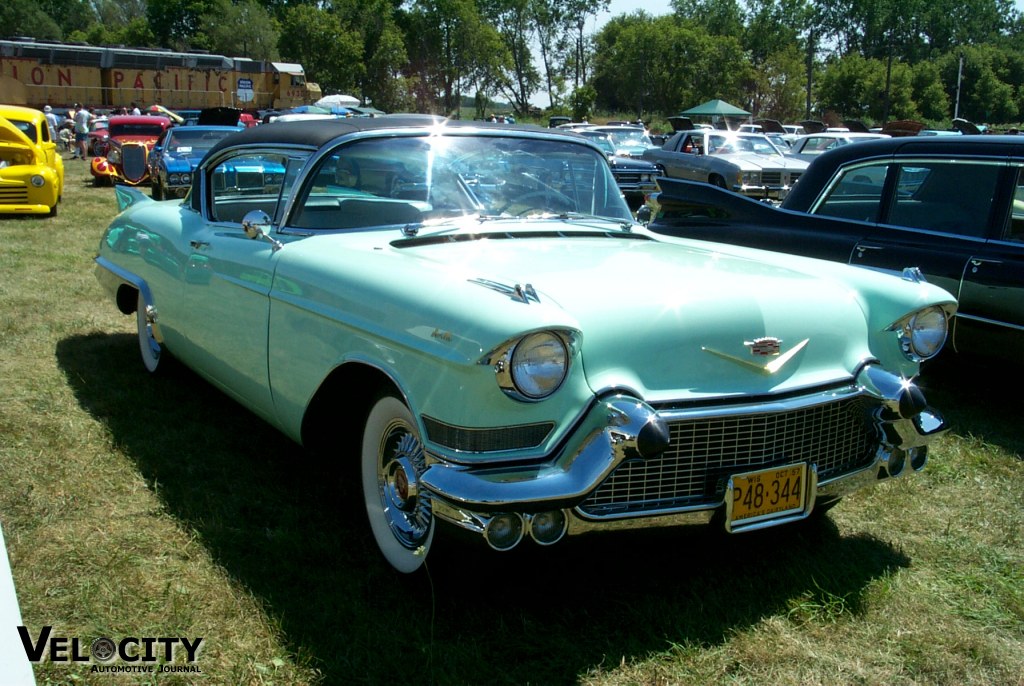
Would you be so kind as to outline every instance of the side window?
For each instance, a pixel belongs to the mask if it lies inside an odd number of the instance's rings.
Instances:
[[[882,162],[877,164],[854,167],[842,170],[838,179],[829,189],[827,195],[813,208],[812,213],[870,222],[876,221],[879,214],[888,167],[886,163]]]
[[[1005,239],[1017,242],[1024,242],[1024,168],[1018,168],[1011,209],[1003,235]]]
[[[899,166],[895,197],[890,214],[885,223],[946,233],[980,238],[985,237],[1001,167],[995,164],[934,162],[917,162]]]
[[[272,217],[276,216],[285,180],[287,159],[284,155],[248,153],[235,156],[225,159],[212,169],[207,171],[210,197],[210,219],[219,222],[241,223],[242,218],[251,210],[262,210]]]
[[[291,215],[289,226],[302,229],[338,230],[418,223],[423,220],[425,210],[440,208],[449,184],[447,178],[439,172],[429,180],[418,175],[426,168],[426,148],[419,141],[411,140],[389,142],[369,141],[345,146],[324,157],[313,172],[309,174]]]

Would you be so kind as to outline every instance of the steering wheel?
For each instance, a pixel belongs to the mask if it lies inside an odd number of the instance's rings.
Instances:
[[[524,216],[534,211],[547,212],[572,211],[576,208],[576,203],[573,199],[557,190],[547,189],[533,191],[511,199],[498,210],[498,214],[502,214],[512,207],[523,207],[519,211],[512,213],[516,216]],[[559,204],[563,205],[563,208],[552,207]]]

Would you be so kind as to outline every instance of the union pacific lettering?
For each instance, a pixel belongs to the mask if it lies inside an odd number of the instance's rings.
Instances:
[[[170,108],[196,108],[225,105],[252,108],[309,104],[320,97],[320,89],[314,84],[289,88],[284,84],[290,75],[280,73],[272,63],[205,54],[148,51],[130,48],[123,49],[94,46],[0,39],[0,99],[10,104],[67,106],[81,101],[92,107],[119,107],[134,101],[141,105],[157,103]]]
[[[191,91],[195,90],[224,92],[229,90],[232,78],[232,72],[215,72],[211,71],[182,73],[178,70],[170,70],[161,72],[153,71],[126,71],[112,68],[111,73],[112,84],[114,88],[152,89],[159,90],[166,88],[177,90]]]

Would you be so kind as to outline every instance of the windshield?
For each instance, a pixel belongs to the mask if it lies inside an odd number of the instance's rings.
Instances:
[[[780,155],[781,153],[765,135],[726,136],[718,135],[709,136],[708,147],[709,154],[755,153],[766,155]]]
[[[605,157],[581,142],[519,137],[471,135],[428,136],[365,139],[338,147],[319,161],[300,192],[289,225],[308,229],[349,229],[376,226],[442,223],[456,217],[507,218],[542,215],[569,216],[583,215],[630,221],[632,217],[619,191]]]
[[[36,132],[36,128],[32,122],[8,118],[8,120],[13,126],[19,130],[31,141],[35,143],[38,143]]]
[[[228,135],[234,132],[233,130],[223,130],[203,131],[183,127],[174,129],[166,146],[168,152],[186,155],[198,151],[206,151],[213,147],[216,143]]]
[[[624,129],[612,131],[604,130],[611,138],[616,147],[642,147],[649,148],[656,147],[648,136],[643,130],[639,129]]]
[[[115,124],[108,127],[109,132],[112,137],[134,136],[147,137],[158,137],[163,133],[164,129],[161,125],[137,124]]]

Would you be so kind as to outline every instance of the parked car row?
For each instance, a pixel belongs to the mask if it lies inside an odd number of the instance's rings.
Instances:
[[[500,552],[530,541],[546,547],[578,534],[655,526],[710,526],[734,533],[792,524],[821,514],[849,492],[924,469],[930,444],[947,425],[913,381],[921,362],[939,353],[956,303],[950,294],[909,272],[901,277],[817,260],[659,235],[634,222],[605,155],[587,139],[571,133],[409,115],[263,125],[220,140],[200,162],[185,203],[154,203],[136,188],[117,193],[124,208],[101,237],[96,273],[120,311],[135,318],[141,359],[149,372],[163,372],[173,356],[308,449],[354,466],[367,524],[384,560],[401,573],[421,568],[443,527],[467,530]]]
[[[952,350],[1019,364],[1024,352],[1024,141],[1018,136],[974,136],[928,137],[916,136],[865,141],[831,150],[818,157],[778,209],[699,184],[662,180],[658,211],[649,226],[659,234],[754,247],[832,260],[877,270],[899,272],[908,267],[918,268],[927,279],[956,296],[960,304],[951,328]]]

